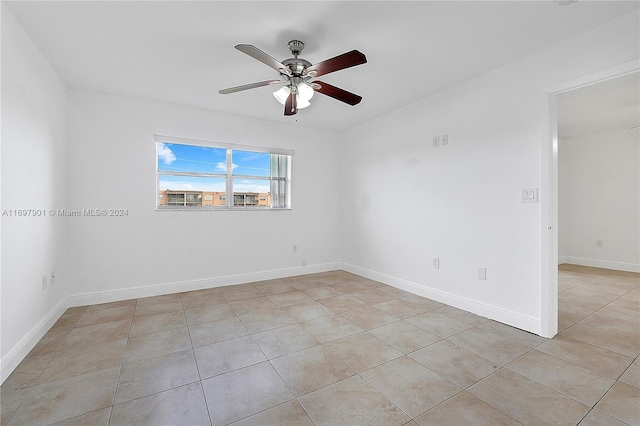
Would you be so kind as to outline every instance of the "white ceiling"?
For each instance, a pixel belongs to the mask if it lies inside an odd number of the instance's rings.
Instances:
[[[558,96],[558,133],[560,138],[572,138],[614,130],[627,129],[640,125],[640,73],[634,73],[629,75],[613,79],[600,83],[563,93]]]
[[[13,1],[5,2],[70,88],[162,101],[226,113],[338,131],[360,124],[487,71],[523,57],[613,19],[638,10],[638,1],[583,1],[563,7],[554,0],[538,1],[459,2],[445,1],[266,2],[176,1],[67,1]],[[272,97],[273,86],[227,95],[217,94],[219,89],[278,77],[275,71],[233,48],[238,43],[252,44],[280,60],[290,57],[286,42],[300,38],[306,45],[302,57],[314,63],[357,48],[368,57],[367,64],[323,76],[324,81],[363,96],[363,101],[355,108],[318,94],[312,100],[312,105],[293,117],[283,117],[283,109]]]

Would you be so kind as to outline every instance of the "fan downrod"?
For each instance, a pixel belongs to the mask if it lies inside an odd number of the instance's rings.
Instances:
[[[288,43],[288,46],[293,56],[292,58],[286,59],[281,62],[289,69],[291,73],[290,76],[287,72],[287,75],[290,79],[293,75],[299,77],[302,75],[306,68],[312,65],[309,61],[298,57],[304,48],[304,42],[297,40],[293,40]]]

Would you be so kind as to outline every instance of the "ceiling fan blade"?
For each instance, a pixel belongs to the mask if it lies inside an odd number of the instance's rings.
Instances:
[[[256,47],[252,45],[244,44],[239,44],[234,47],[238,50],[254,58],[279,72],[284,74],[291,75],[290,69],[279,61],[274,58]]]
[[[362,100],[361,96],[355,94],[342,89],[320,81],[315,80],[317,81],[313,81],[314,89],[317,92],[333,98],[346,103],[352,106],[357,105]],[[316,86],[320,86],[319,88]]]
[[[306,70],[306,75],[319,76],[347,68],[363,64],[367,62],[366,56],[362,53],[356,50],[351,51],[335,57],[310,66]]]
[[[285,106],[284,115],[287,116],[295,115],[297,112],[297,97],[294,93],[290,93],[285,103]]]
[[[228,88],[217,91],[221,94],[229,94],[250,89],[261,87],[274,84],[281,83],[281,80],[269,80],[265,81],[259,82]]]

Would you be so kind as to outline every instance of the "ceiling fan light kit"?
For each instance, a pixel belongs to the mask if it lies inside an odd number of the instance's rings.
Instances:
[[[228,94],[264,86],[278,84],[284,85],[273,93],[276,100],[285,107],[284,116],[295,115],[298,110],[310,106],[310,100],[316,91],[320,93],[353,106],[361,101],[363,97],[320,81],[311,81],[313,78],[354,66],[363,64],[367,62],[365,55],[358,51],[354,50],[324,61],[314,64],[304,59],[298,57],[304,48],[304,42],[297,40],[293,40],[287,43],[293,57],[280,62],[253,45],[241,44],[235,46],[236,49],[262,62],[280,73],[280,80],[268,80],[219,90],[219,94]]]

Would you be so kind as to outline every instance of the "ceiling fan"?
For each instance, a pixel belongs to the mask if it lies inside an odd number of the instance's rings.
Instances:
[[[229,94],[241,91],[270,85],[283,84],[282,88],[273,93],[275,98],[284,106],[284,116],[295,115],[299,109],[308,107],[313,94],[317,92],[354,106],[362,100],[360,96],[318,80],[310,81],[317,77],[354,66],[363,64],[367,62],[365,55],[358,51],[354,50],[321,62],[313,64],[306,60],[298,57],[304,48],[304,43],[298,40],[291,40],[288,45],[293,57],[281,62],[254,46],[246,44],[237,44],[235,48],[274,69],[280,73],[280,79],[268,80],[219,90],[219,94]]]

